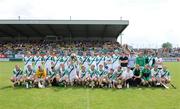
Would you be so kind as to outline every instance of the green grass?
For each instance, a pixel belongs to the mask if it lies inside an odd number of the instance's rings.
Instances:
[[[168,65],[169,69],[172,73],[172,83],[176,84],[177,89],[170,88],[168,91],[162,88],[142,88],[142,90],[136,88],[124,89],[120,90],[108,89],[96,89],[74,88],[64,88],[54,87],[42,89],[38,89],[12,88],[9,79],[11,76],[11,72],[15,64],[20,64],[22,67],[22,62],[0,62],[0,109],[121,109],[176,109],[180,109],[180,63],[165,63]]]

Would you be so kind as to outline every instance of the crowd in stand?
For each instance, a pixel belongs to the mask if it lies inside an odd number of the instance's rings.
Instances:
[[[22,85],[26,86],[27,88],[34,87],[38,87],[40,88],[52,86],[65,86],[63,87],[72,86],[94,87],[107,88],[120,88],[134,86],[149,86],[147,87],[156,86],[163,86],[168,89],[168,83],[170,83],[170,73],[165,65],[163,65],[162,58],[157,57],[153,51],[149,51],[145,54],[141,51],[136,52],[128,49],[127,45],[122,46],[116,42],[109,42],[75,42],[53,43],[40,43],[36,42],[26,43],[11,43],[3,44],[3,47],[7,48],[7,51],[3,48],[0,51],[12,52],[24,53],[24,68],[22,69],[17,65],[15,66],[11,80],[13,82],[13,86]]]

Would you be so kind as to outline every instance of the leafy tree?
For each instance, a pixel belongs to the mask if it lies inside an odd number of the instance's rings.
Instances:
[[[169,42],[164,43],[162,44],[162,48],[171,49],[172,48],[172,44]]]

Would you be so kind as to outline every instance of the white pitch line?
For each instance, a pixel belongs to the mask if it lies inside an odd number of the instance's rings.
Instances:
[[[87,99],[86,97],[87,101],[87,108],[85,109],[90,109],[90,104],[89,95],[89,91],[88,87],[86,91],[87,95]]]

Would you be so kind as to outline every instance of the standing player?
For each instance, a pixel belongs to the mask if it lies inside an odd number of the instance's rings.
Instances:
[[[26,70],[28,65],[32,66],[33,57],[32,57],[30,52],[27,52],[27,53],[23,60],[24,62],[24,72]]]
[[[77,58],[75,54],[73,53],[72,53],[70,61],[70,64],[68,66],[69,78],[71,86],[73,85],[77,78],[77,70],[78,72],[77,65]]]
[[[95,57],[94,52],[91,52],[91,56],[88,58],[89,64],[89,68],[91,68],[92,64],[96,69],[96,55]]]
[[[54,61],[52,56],[51,56],[49,51],[47,51],[47,55],[44,56],[44,58],[45,68],[46,72],[51,71],[51,67],[53,62]]]
[[[128,62],[128,58],[124,52],[122,52],[122,56],[119,58],[123,72],[124,71],[127,69]]]
[[[84,66],[86,69],[87,71],[89,67],[88,62],[88,58],[89,58],[84,50],[82,57],[81,55],[80,62],[81,66]]]
[[[143,57],[143,53],[141,52],[140,51],[137,58],[136,56],[136,64],[138,64],[139,65],[141,70],[144,68],[145,64],[145,58]]]
[[[34,57],[33,56],[34,64],[35,71],[37,71],[38,67],[38,66],[42,66],[42,62],[43,60],[38,51]]]
[[[113,63],[112,61],[113,67],[114,68],[112,69],[117,70],[120,65],[119,61],[120,55],[119,57],[118,51],[115,51],[115,52],[112,57]]]
[[[111,71],[109,70],[112,69],[113,65],[112,67],[112,63],[113,61],[111,56],[110,53],[107,53],[106,57],[105,58],[105,62],[104,60],[105,64],[105,69],[107,72]]]
[[[136,61],[136,57],[134,52],[131,52],[128,59],[128,65],[131,69],[132,71],[134,69]]]
[[[100,51],[96,58],[96,62],[97,70],[100,65],[104,67],[104,57]]]

